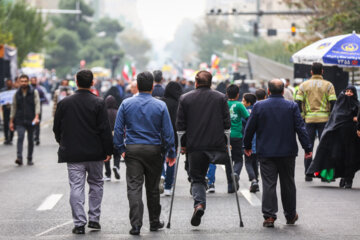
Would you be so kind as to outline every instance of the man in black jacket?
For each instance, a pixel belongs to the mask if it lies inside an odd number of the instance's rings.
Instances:
[[[19,166],[23,164],[23,157],[22,155],[25,132],[27,132],[28,145],[27,160],[27,164],[31,166],[33,163],[32,155],[34,146],[33,137],[34,126],[39,124],[40,104],[39,92],[35,89],[31,89],[29,85],[29,77],[26,75],[22,75],[19,77],[20,87],[14,95],[11,108],[9,128],[12,131],[14,131],[15,127],[18,135],[17,148],[17,158],[15,162]]]
[[[78,234],[85,234],[84,228],[87,222],[86,215],[84,210],[85,194],[85,181],[87,172],[87,181],[89,185],[89,220],[88,227],[99,230],[102,228],[99,223],[100,217],[100,212],[103,193],[103,161],[109,161],[113,150],[112,136],[104,101],[91,93],[90,88],[93,84],[93,75],[91,71],[87,70],[82,70],[77,73],[76,78],[78,89],[75,94],[66,98],[59,102],[55,113],[53,131],[55,134],[56,141],[60,144],[58,152],[58,159],[59,163],[66,162],[67,164],[70,187],[70,201],[75,228],[73,229],[73,233]]]
[[[202,216],[206,206],[206,183],[205,178],[211,159],[211,155],[216,152],[226,152],[226,139],[224,133],[224,129],[230,129],[231,123],[227,100],[224,94],[210,89],[212,79],[212,75],[206,71],[199,71],[195,77],[196,90],[190,92],[181,96],[176,124],[177,131],[186,131],[186,150],[188,154],[189,168],[189,172],[192,183],[192,193],[194,200],[194,213],[190,223],[194,226],[200,225]]]

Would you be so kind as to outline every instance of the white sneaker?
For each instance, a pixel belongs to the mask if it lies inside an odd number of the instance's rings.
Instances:
[[[103,181],[111,181],[111,178],[106,176],[104,178],[103,176]]]
[[[164,195],[167,196],[171,196],[172,194],[172,189],[165,189],[164,191]]]

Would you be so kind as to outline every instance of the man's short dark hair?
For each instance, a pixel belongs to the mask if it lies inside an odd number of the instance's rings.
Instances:
[[[160,83],[161,82],[163,77],[162,75],[162,71],[158,70],[156,70],[153,72],[154,80],[156,83]]]
[[[254,105],[256,102],[256,98],[255,94],[251,93],[246,93],[243,95],[243,99],[244,98],[246,102],[250,103],[250,105]]]
[[[27,78],[25,79],[29,80],[29,76],[25,74],[21,74],[23,75],[20,75],[19,79],[23,78]]]
[[[195,79],[196,82],[199,87],[209,87],[210,89],[212,82],[212,74],[210,72],[203,70],[201,71],[200,71],[196,74]]]
[[[262,100],[264,100],[266,96],[266,91],[264,89],[260,88],[261,89],[257,89],[255,92],[256,99],[259,101]]]
[[[282,93],[284,90],[284,84],[281,80],[277,79],[273,79],[268,82],[268,87],[271,94],[282,94]]]
[[[237,85],[233,84],[232,84],[228,86],[226,90],[227,95],[229,99],[235,99],[239,93],[239,87]]]
[[[81,71],[77,72],[76,77],[78,87],[85,88],[90,88],[93,82],[93,74],[90,70],[86,70],[87,69],[83,70],[79,70]]]
[[[153,74],[147,71],[140,73],[137,76],[137,85],[139,92],[144,92],[151,91],[153,86],[154,79]]]
[[[314,75],[322,75],[323,71],[323,65],[321,63],[315,62],[312,65],[311,70]]]

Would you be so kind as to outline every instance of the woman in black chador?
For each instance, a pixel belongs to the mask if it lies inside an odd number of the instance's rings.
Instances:
[[[312,174],[329,182],[336,178],[341,178],[339,187],[351,188],[353,179],[356,171],[360,169],[360,140],[356,133],[356,126],[359,103],[357,99],[357,92],[355,86],[349,86],[340,93],[332,111],[329,120],[324,129],[315,157],[310,166],[306,174]]]

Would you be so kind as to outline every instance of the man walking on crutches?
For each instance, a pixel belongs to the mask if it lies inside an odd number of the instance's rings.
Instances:
[[[191,180],[192,193],[194,201],[194,212],[190,222],[194,226],[199,226],[201,222],[201,218],[204,214],[206,207],[206,183],[205,178],[210,162],[215,155],[226,154],[226,143],[224,135],[224,130],[229,129],[231,125],[228,105],[225,95],[219,92],[211,90],[212,75],[206,71],[201,71],[196,74],[195,81],[196,88],[195,90],[181,96],[176,124],[177,131],[186,131],[185,141],[187,145],[185,147],[188,154],[189,168],[189,172]]]

